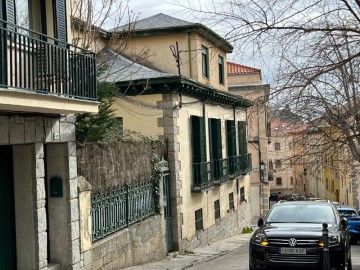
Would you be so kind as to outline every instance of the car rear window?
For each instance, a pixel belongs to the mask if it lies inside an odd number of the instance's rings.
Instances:
[[[332,207],[329,205],[296,205],[289,204],[289,205],[284,204],[282,205],[278,205],[275,207],[273,207],[267,218],[266,222],[273,223],[335,223],[335,215]]]
[[[339,213],[341,217],[349,217],[358,216],[357,212],[354,210],[347,210],[341,209],[343,210],[338,209]]]

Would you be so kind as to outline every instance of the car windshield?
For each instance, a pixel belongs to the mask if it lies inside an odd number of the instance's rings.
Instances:
[[[335,223],[335,217],[332,206],[327,205],[322,205],[320,204],[316,205],[312,204],[307,205],[303,204],[290,204],[288,205],[284,204],[273,207],[267,218],[267,223],[331,223]]]
[[[339,213],[341,217],[351,217],[358,216],[358,215],[355,210],[347,210],[341,209],[343,210],[338,209]]]

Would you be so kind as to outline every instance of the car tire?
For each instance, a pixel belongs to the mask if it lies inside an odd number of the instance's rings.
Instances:
[[[254,268],[252,268],[250,262],[249,263],[249,270],[254,270]]]
[[[349,258],[345,259],[347,260],[345,265],[337,269],[342,270],[352,270],[352,263],[351,256],[350,254]],[[345,256],[347,257],[347,253]]]
[[[348,259],[348,261],[347,270],[352,270],[352,265],[351,254]]]

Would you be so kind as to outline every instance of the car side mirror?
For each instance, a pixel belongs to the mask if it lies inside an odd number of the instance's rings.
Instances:
[[[348,226],[348,222],[346,218],[342,218],[340,222],[341,227],[344,229],[346,229]]]
[[[260,217],[257,224],[259,228],[260,227],[264,225],[264,220],[261,218]]]

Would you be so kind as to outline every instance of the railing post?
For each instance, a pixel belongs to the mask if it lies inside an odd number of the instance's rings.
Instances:
[[[126,218],[127,226],[129,226],[129,218],[130,214],[129,199],[129,185],[127,184],[125,185],[126,191],[126,210],[127,208]]]
[[[328,233],[328,224],[324,223],[323,222],[322,237],[324,246],[323,247],[323,270],[330,270],[330,257],[329,250]]]

